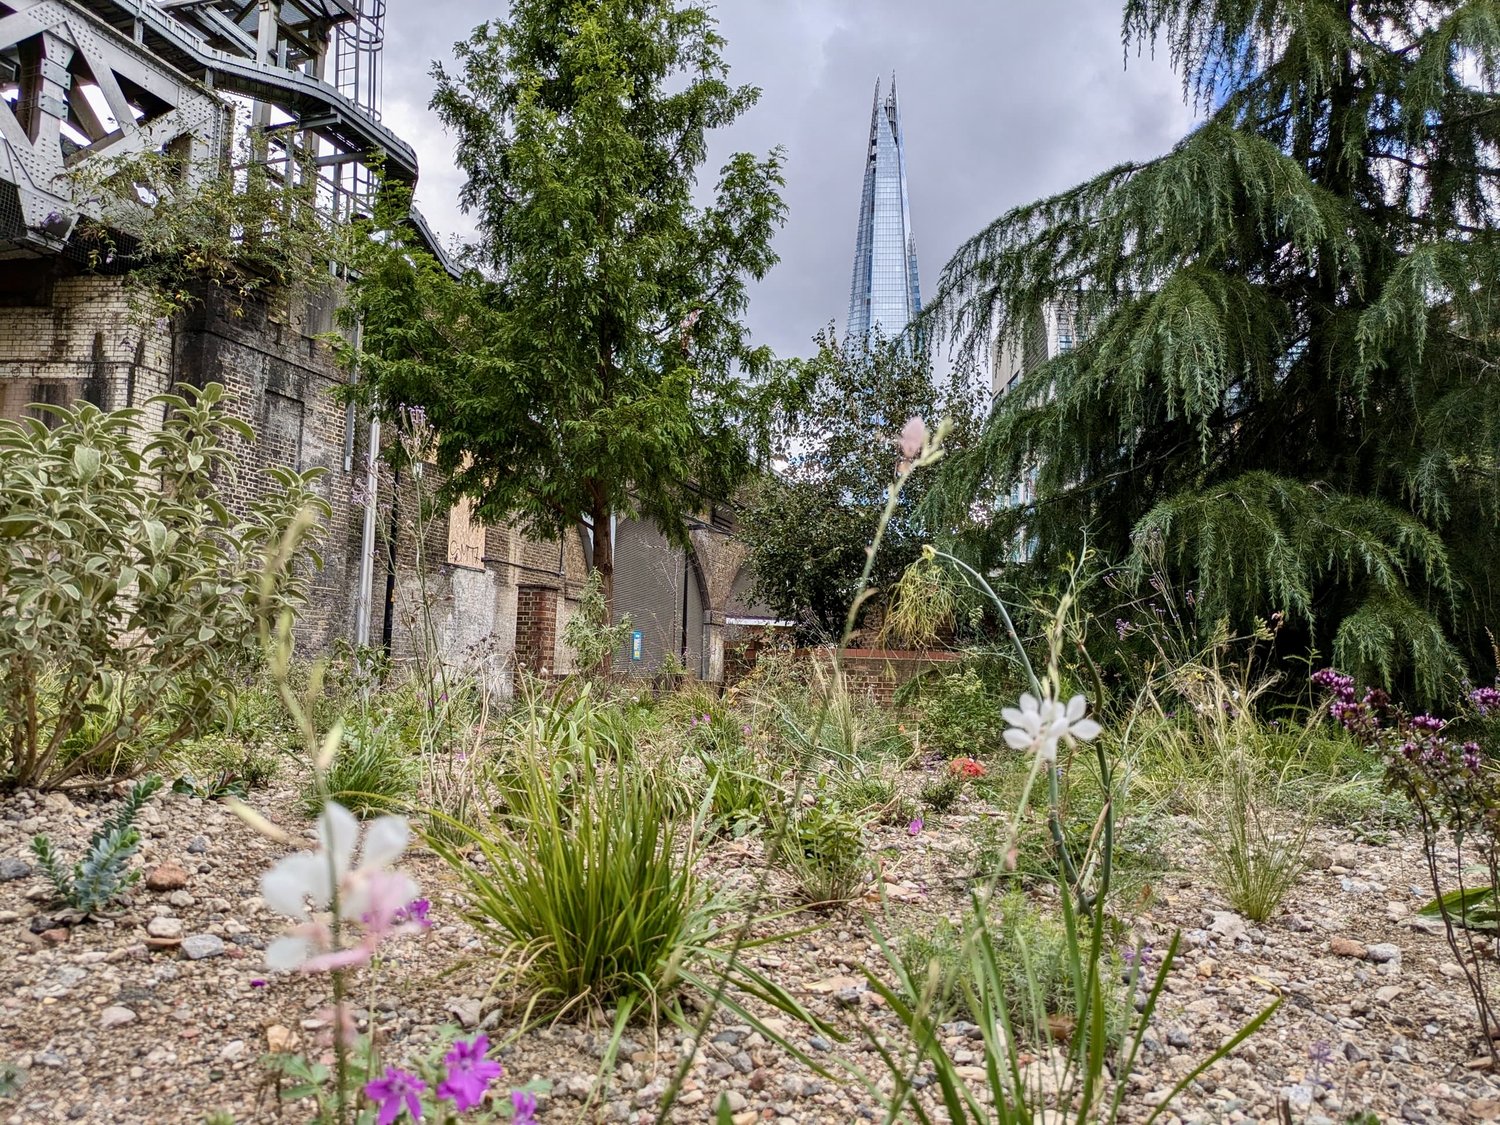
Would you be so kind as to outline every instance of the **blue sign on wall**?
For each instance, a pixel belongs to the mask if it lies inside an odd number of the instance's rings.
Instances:
[[[639,630],[633,630],[631,636],[631,661],[640,661],[643,656],[643,633]]]

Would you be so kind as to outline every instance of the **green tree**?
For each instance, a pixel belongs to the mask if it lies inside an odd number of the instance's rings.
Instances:
[[[785,617],[797,621],[809,640],[839,638],[901,455],[899,437],[906,419],[919,416],[933,425],[945,415],[956,422],[949,448],[961,443],[974,414],[972,401],[957,386],[939,387],[926,356],[903,339],[839,344],[831,329],[817,337],[818,353],[802,365],[773,417],[773,439],[786,464],[776,472],[760,477],[746,491],[738,533],[749,549],[747,563],[755,580],[757,596]],[[917,513],[933,477],[918,473],[908,484],[876,558],[870,584],[878,592],[889,590],[919,554],[927,533]]]
[[[391,224],[363,247],[353,309],[363,319],[361,373],[385,405],[420,404],[438,435],[437,463],[449,476],[449,491],[471,494],[484,521],[520,520],[529,532],[554,536],[576,527],[609,529],[612,514],[652,519],[671,540],[687,542],[686,519],[712,501],[730,497],[751,466],[773,362],[768,350],[752,346],[742,321],[748,280],[760,278],[776,260],[770,241],[782,222],[780,151],[761,159],[738,153],[723,167],[712,203],[697,205],[694,190],[709,130],[728,125],[758,99],[756,88],[728,85],[720,38],[706,8],[663,0],[516,0],[507,21],[489,21],[456,47],[457,72],[438,67],[433,105],[455,136],[457,161],[468,178],[460,202],[475,215],[479,239],[468,251],[469,271],[454,281]],[[613,568],[610,537],[584,535],[612,610]]]
[[[1114,559],[1139,561],[1157,545],[1209,612],[1241,619],[1284,614],[1280,642],[1287,657],[1314,647],[1360,675],[1432,697],[1485,662],[1500,603],[1496,584],[1500,337],[1496,321],[1500,20],[1493,3],[1471,0],[1127,0],[1123,22],[1126,46],[1166,44],[1205,120],[1163,157],[1114,168],[1064,193],[1008,212],[962,247],[946,268],[932,312],[932,327],[977,344],[994,330],[1019,343],[1049,302],[1074,308],[1086,340],[1029,372],[998,405],[975,452],[956,467],[955,494],[994,505],[988,548],[996,561],[1023,525],[1044,568],[1088,541]],[[1008,511],[998,497],[1034,470],[1036,503]]]

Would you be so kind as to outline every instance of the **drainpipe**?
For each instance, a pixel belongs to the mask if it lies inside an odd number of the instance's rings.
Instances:
[[[370,420],[366,467],[366,500],[363,515],[359,577],[357,589],[355,642],[357,647],[367,646],[370,641],[370,633],[374,570],[374,558],[378,493],[378,455],[381,427],[379,416],[373,413]]]

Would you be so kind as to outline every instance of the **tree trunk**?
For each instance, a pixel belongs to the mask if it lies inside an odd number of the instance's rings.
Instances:
[[[608,505],[600,501],[596,501],[590,514],[593,522],[592,549],[592,568],[599,573],[602,594],[605,606],[607,627],[614,625],[614,571],[611,514]],[[599,668],[600,672],[607,676],[611,671],[612,653],[606,655]]]

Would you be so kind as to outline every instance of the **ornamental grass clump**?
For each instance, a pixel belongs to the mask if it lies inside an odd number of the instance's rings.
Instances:
[[[714,968],[726,973],[738,992],[821,1027],[780,985],[735,959],[716,918],[731,906],[700,878],[697,867],[710,816],[707,801],[684,813],[680,787],[673,777],[638,756],[616,708],[600,702],[587,682],[576,682],[559,694],[525,696],[496,756],[494,790],[504,794],[504,804],[466,831],[465,847],[437,837],[428,841],[464,885],[465,915],[497,962],[494,990],[524,1011],[523,1021],[535,1016],[594,1018],[613,1008],[614,1033],[606,1050],[606,1066],[632,1018],[679,1015],[674,999],[681,989],[710,993]],[[736,998],[724,997],[727,1008],[799,1056],[800,1052]]]

